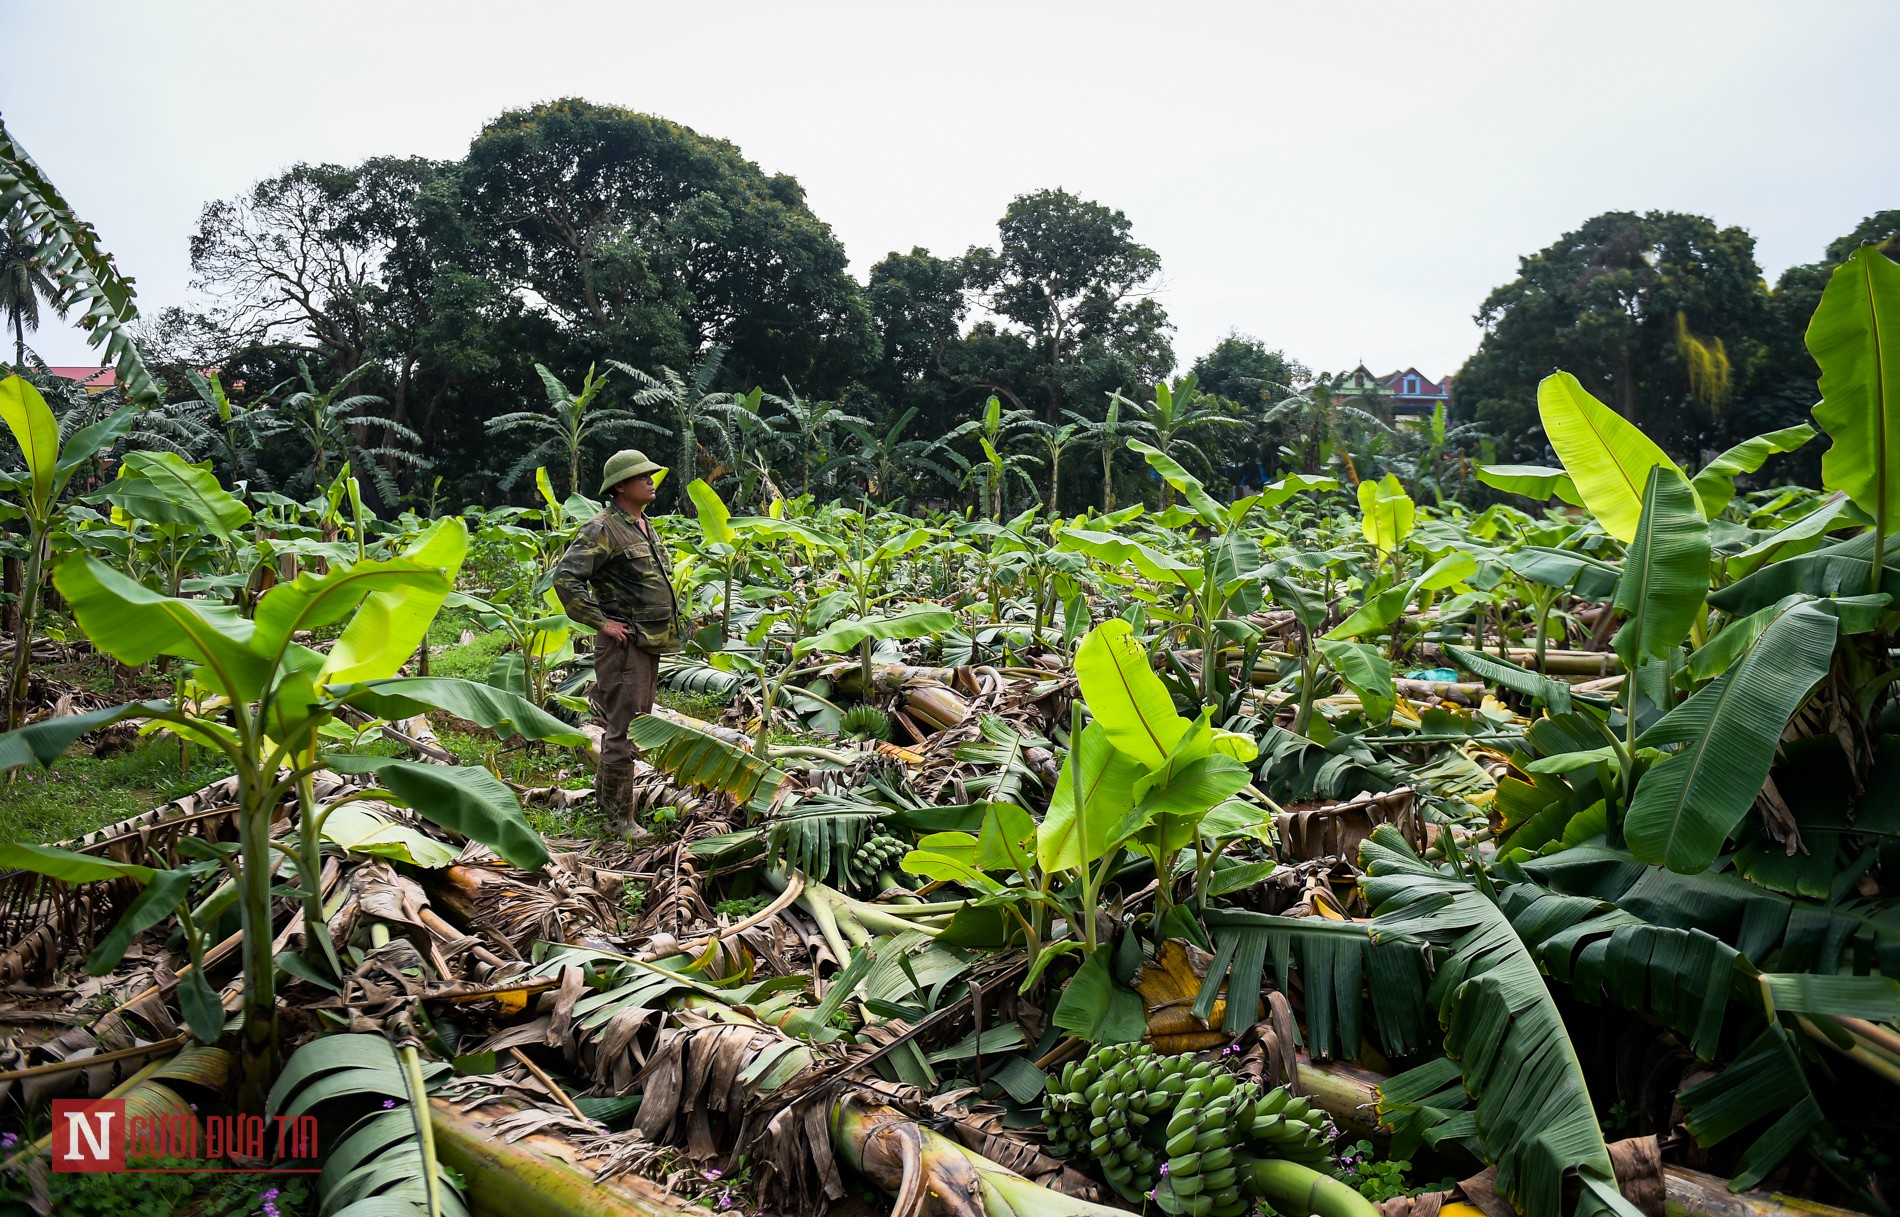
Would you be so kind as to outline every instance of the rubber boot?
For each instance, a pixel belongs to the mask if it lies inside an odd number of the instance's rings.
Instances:
[[[632,825],[631,795],[632,765],[623,763],[615,764],[602,763],[598,768],[595,791],[596,806],[602,816],[617,832],[626,833]]]

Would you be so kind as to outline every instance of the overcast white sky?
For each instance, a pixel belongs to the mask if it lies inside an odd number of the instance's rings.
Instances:
[[[187,238],[201,206],[300,160],[351,162],[376,154],[458,157],[484,122],[504,110],[570,94],[656,113],[733,142],[766,170],[794,173],[846,246],[858,275],[887,252],[919,244],[945,255],[994,239],[996,221],[1013,195],[1056,185],[1123,210],[1164,263],[1162,293],[1183,367],[1233,327],[1320,369],[1418,367],[1430,376],[1454,370],[1476,346],[1475,307],[1528,254],[1605,209],[1684,209],[1750,230],[1769,281],[1878,209],[1900,206],[1892,57],[1900,16],[1894,1],[1781,3],[1181,3],[1040,2],[564,3],[139,0],[0,0],[0,115],[137,282],[145,311],[187,300]],[[97,363],[79,336],[49,321],[35,344],[51,363]]]

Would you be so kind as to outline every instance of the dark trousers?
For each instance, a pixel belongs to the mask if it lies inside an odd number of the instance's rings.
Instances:
[[[597,804],[603,809],[624,814],[634,750],[627,733],[634,717],[652,712],[660,657],[629,642],[619,643],[602,634],[595,638],[595,680],[590,700],[595,716],[604,729],[596,791]]]

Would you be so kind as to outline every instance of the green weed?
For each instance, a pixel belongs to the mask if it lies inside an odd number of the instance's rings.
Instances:
[[[169,800],[194,791],[229,774],[222,756],[194,747],[190,768],[180,774],[178,741],[145,739],[129,750],[103,758],[74,754],[61,758],[47,771],[31,765],[14,771],[9,785],[0,777],[0,840],[42,842],[67,840],[153,808]]]

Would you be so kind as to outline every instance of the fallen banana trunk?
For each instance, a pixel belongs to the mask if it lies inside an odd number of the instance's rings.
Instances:
[[[1544,672],[1553,675],[1587,675],[1600,677],[1616,674],[1621,667],[1617,657],[1613,652],[1554,650],[1546,651],[1544,658]],[[1537,666],[1537,651],[1533,648],[1508,648],[1510,662],[1535,670]]]
[[[833,1146],[844,1163],[896,1198],[891,1217],[1131,1217],[1125,1210],[1079,1200],[1041,1186],[924,1127],[891,1107],[870,1103],[858,1095],[847,1095],[833,1106],[830,1123]]]
[[[1379,1210],[1353,1187],[1311,1168],[1287,1161],[1263,1160],[1250,1163],[1243,1169],[1251,1192],[1265,1198],[1282,1214],[1322,1217],[1378,1217]]]
[[[1737,1193],[1729,1190],[1727,1179],[1669,1164],[1662,1167],[1667,1217],[1857,1217],[1852,1211],[1760,1190]],[[1349,1065],[1317,1064],[1302,1055],[1297,1066],[1301,1091],[1344,1127],[1356,1132],[1376,1132],[1377,1086],[1384,1077]]]
[[[904,691],[904,709],[915,719],[927,726],[940,731],[961,725],[972,712],[970,704],[964,697],[949,688],[934,682],[913,682],[906,685]]]
[[[506,1112],[493,1104],[469,1113],[440,1098],[430,1100],[430,1119],[438,1159],[461,1173],[467,1182],[465,1193],[473,1217],[670,1217],[705,1216],[706,1210],[636,1175],[620,1175],[604,1181],[596,1179],[571,1145],[554,1137],[534,1133],[515,1141],[502,1140],[490,1127],[492,1119]]]
[[[1552,648],[1545,652],[1544,671],[1552,676],[1582,676],[1603,677],[1617,674],[1622,669],[1618,657],[1610,651],[1561,650]],[[1506,653],[1511,663],[1534,670],[1538,667],[1536,648],[1509,647]],[[1421,659],[1456,667],[1438,646],[1427,643],[1418,652]],[[1495,646],[1481,649],[1483,654],[1496,656]]]
[[[947,686],[956,684],[957,668],[922,667],[905,664],[881,664],[872,666],[870,690],[865,689],[861,666],[854,660],[829,666],[819,672],[820,677],[830,681],[841,692],[860,697],[879,694],[888,695],[898,693],[912,680],[932,681]]]
[[[1401,678],[1394,681],[1395,688],[1403,696],[1415,699],[1431,697],[1465,706],[1478,706],[1487,687],[1481,683],[1417,680]]]

